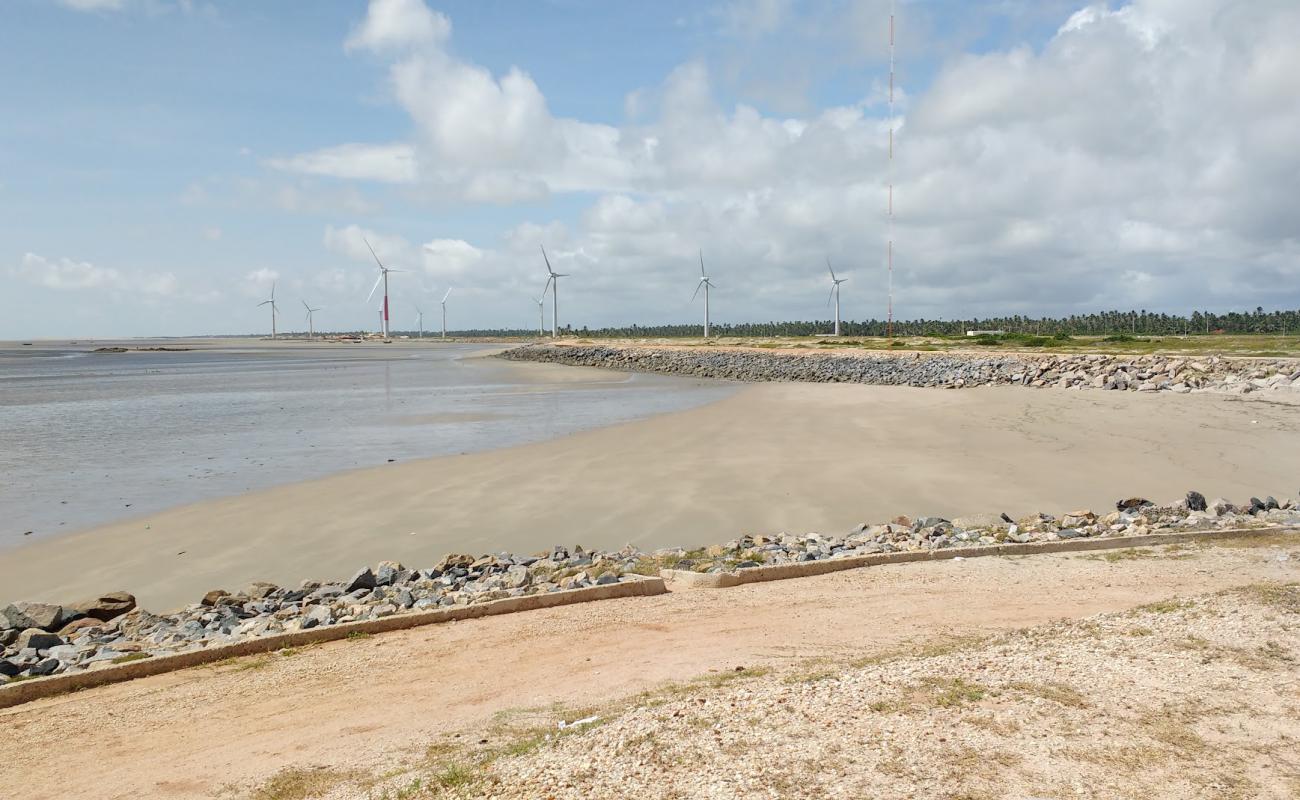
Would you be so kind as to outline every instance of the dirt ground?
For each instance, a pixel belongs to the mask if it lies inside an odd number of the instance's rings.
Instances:
[[[1300,580],[1300,539],[1293,534],[1213,547],[964,560],[876,567],[799,580],[617,600],[423,628],[229,662],[38,701],[0,712],[0,785],[22,788],[23,798],[276,798],[413,796],[424,770],[448,768],[437,756],[467,742],[471,749],[507,746],[523,763],[501,762],[532,782],[525,752],[498,723],[512,715],[525,715],[547,726],[597,706],[606,717],[678,682],[737,674],[803,674],[821,664],[865,659],[936,638],[991,634],[1248,585]],[[1268,679],[1284,709],[1296,703],[1297,667],[1279,659],[1285,668]],[[452,770],[437,791],[473,791],[474,776]],[[1173,687],[1194,662],[1153,672],[1151,681]],[[1251,628],[1261,648],[1284,633]],[[505,784],[510,796],[529,796],[531,783]],[[637,796],[693,796],[679,789],[633,793]],[[605,785],[590,795],[619,796],[618,785]],[[917,720],[901,715],[892,728],[904,730]],[[1077,689],[1106,690],[1110,678],[1099,674],[1097,686]],[[558,785],[547,790],[558,796],[580,797]],[[996,666],[1000,657],[992,652],[982,658]]]

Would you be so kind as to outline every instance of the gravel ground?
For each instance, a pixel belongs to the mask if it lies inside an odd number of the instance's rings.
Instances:
[[[1300,584],[1260,584],[984,638],[939,641],[860,661],[811,663],[794,670],[721,672],[701,682],[644,696],[613,719],[534,741],[523,740],[486,766],[448,761],[430,778],[370,790],[369,797],[430,796],[508,798],[1042,798],[1296,798],[1300,786]]]

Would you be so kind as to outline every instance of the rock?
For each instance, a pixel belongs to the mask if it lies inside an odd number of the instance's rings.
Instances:
[[[531,582],[531,577],[528,567],[520,565],[515,565],[508,568],[504,574],[504,585],[510,589],[516,589],[528,586]]]
[[[29,674],[36,676],[46,676],[54,674],[62,665],[60,661],[56,658],[45,658],[29,668]]]
[[[1250,497],[1249,504],[1250,513],[1255,513],[1266,510],[1265,502],[1256,497]]]
[[[101,627],[104,623],[97,619],[90,617],[82,617],[71,622],[65,625],[58,631],[58,635],[66,638],[86,629]]]
[[[45,650],[65,644],[64,640],[56,634],[36,628],[29,628],[22,631],[18,636],[14,644],[19,651],[28,648],[36,650]]]
[[[276,584],[265,582],[255,582],[246,589],[243,594],[251,600],[257,601],[262,600],[278,590],[279,588]]]
[[[1116,509],[1119,511],[1134,510],[1145,506],[1154,505],[1151,501],[1138,497],[1132,497],[1122,500],[1116,502]]]
[[[398,562],[392,561],[381,561],[377,566],[375,573],[375,581],[377,585],[382,586],[392,585],[399,574],[405,571],[404,566]]]
[[[452,569],[467,569],[475,562],[475,558],[471,555],[459,554],[447,554],[433,568],[440,573],[444,573]]]
[[[1067,528],[1074,528],[1092,524],[1096,522],[1096,516],[1089,510],[1078,510],[1065,515],[1061,521],[1061,526]]]
[[[1234,507],[1226,499],[1220,498],[1215,498],[1207,503],[1206,510],[1212,513],[1216,516],[1222,516],[1232,511]]]
[[[201,605],[210,607],[215,605],[223,598],[229,596],[229,592],[222,589],[213,589],[204,594],[200,602]]]
[[[47,603],[17,602],[6,606],[0,613],[8,623],[6,627],[18,629],[35,628],[48,631],[54,631],[61,627],[67,619],[76,615],[66,615],[62,606]]]
[[[320,626],[330,625],[333,621],[333,614],[331,609],[327,606],[317,605],[308,610],[303,616],[301,620],[301,628],[305,630]]]
[[[1278,501],[1272,496],[1267,496],[1264,500],[1264,506],[1266,510],[1274,510],[1280,508]]]
[[[0,659],[0,676],[9,677],[13,677],[19,674],[22,670],[15,664],[6,659]]]
[[[1204,495],[1196,491],[1189,491],[1186,496],[1186,503],[1189,511],[1203,511],[1207,510],[1207,503]]]
[[[136,598],[130,593],[123,591],[116,591],[103,594],[93,599],[81,602],[74,607],[81,615],[103,622],[107,622],[132,610],[136,607]]]
[[[619,577],[617,574],[610,572],[606,572],[597,577],[595,584],[598,585],[605,585],[614,584],[619,582]]]
[[[369,567],[363,567],[344,584],[343,593],[350,593],[362,589],[370,590],[376,587],[376,577]]]
[[[1008,524],[1014,524],[1014,520],[1008,515],[1005,512],[1000,514],[1000,519],[1004,522]]]

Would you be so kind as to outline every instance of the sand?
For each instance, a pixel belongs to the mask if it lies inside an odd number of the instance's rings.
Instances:
[[[305,578],[340,578],[382,558],[429,566],[445,552],[537,551],[561,543],[601,547],[691,545],[723,542],[745,532],[843,532],[860,522],[882,521],[898,514],[939,514],[1061,512],[1085,506],[1101,510],[1132,494],[1172,501],[1190,489],[1241,501],[1254,494],[1292,495],[1300,472],[1296,408],[1257,399],[1043,390],[1003,387],[950,391],[834,384],[759,384],[708,406],[517,448],[395,464],[182,507],[25,546],[0,554],[0,602],[21,599],[69,602],[102,590],[133,591],[147,608],[164,610],[195,601],[210,588],[238,589],[257,579],[292,585]]]
[[[553,729],[559,719],[575,720],[576,709],[596,706],[607,716],[632,706],[631,695],[676,681],[730,673],[737,666],[815,671],[843,660],[875,655],[947,635],[987,634],[1263,581],[1295,581],[1300,575],[1296,538],[1294,534],[1170,552],[1153,547],[1145,558],[1107,559],[1096,554],[1066,554],[893,565],[715,591],[679,591],[655,597],[614,600],[421,628],[156,676],[0,710],[0,785],[22,787],[23,798],[242,798],[282,770],[324,767],[370,777],[423,762],[428,744],[456,742],[500,748],[510,740],[494,723],[515,718],[512,709],[540,709],[538,723]],[[1135,689],[1109,680],[1101,641],[1092,660],[1062,659],[1075,672],[1098,669],[1075,684],[1081,692]],[[1149,681],[1184,683],[1187,669],[1161,655],[1137,662]],[[1050,741],[1027,738],[998,745],[1054,754],[1056,739],[1092,743],[1057,726]],[[1288,672],[1261,673],[1279,696],[1276,707],[1295,702],[1294,663]],[[880,740],[861,736],[845,753],[874,753]],[[350,785],[342,797],[379,798],[383,793]],[[842,763],[829,749],[811,773]],[[899,723],[895,730],[927,731],[932,718],[921,717],[914,728]],[[603,787],[621,797],[617,777],[600,775]],[[678,781],[696,760],[665,768]],[[800,770],[803,759],[777,757],[772,761]],[[1046,794],[999,792],[974,797],[1026,797]],[[1101,797],[1143,797],[1141,792],[1104,791]],[[1287,626],[1294,617],[1278,614],[1270,626]],[[932,787],[913,797],[948,797]],[[320,797],[286,792],[251,797]],[[864,709],[848,708],[846,722]],[[726,766],[706,772],[717,779]]]

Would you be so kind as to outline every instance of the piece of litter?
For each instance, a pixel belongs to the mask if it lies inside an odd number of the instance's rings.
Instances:
[[[568,728],[575,727],[581,725],[590,724],[600,719],[596,714],[588,717],[580,719],[567,723],[562,720],[558,723],[558,728],[562,730]]]
[[[957,561],[962,561],[966,559],[963,557],[957,556],[952,559],[952,560]]]

